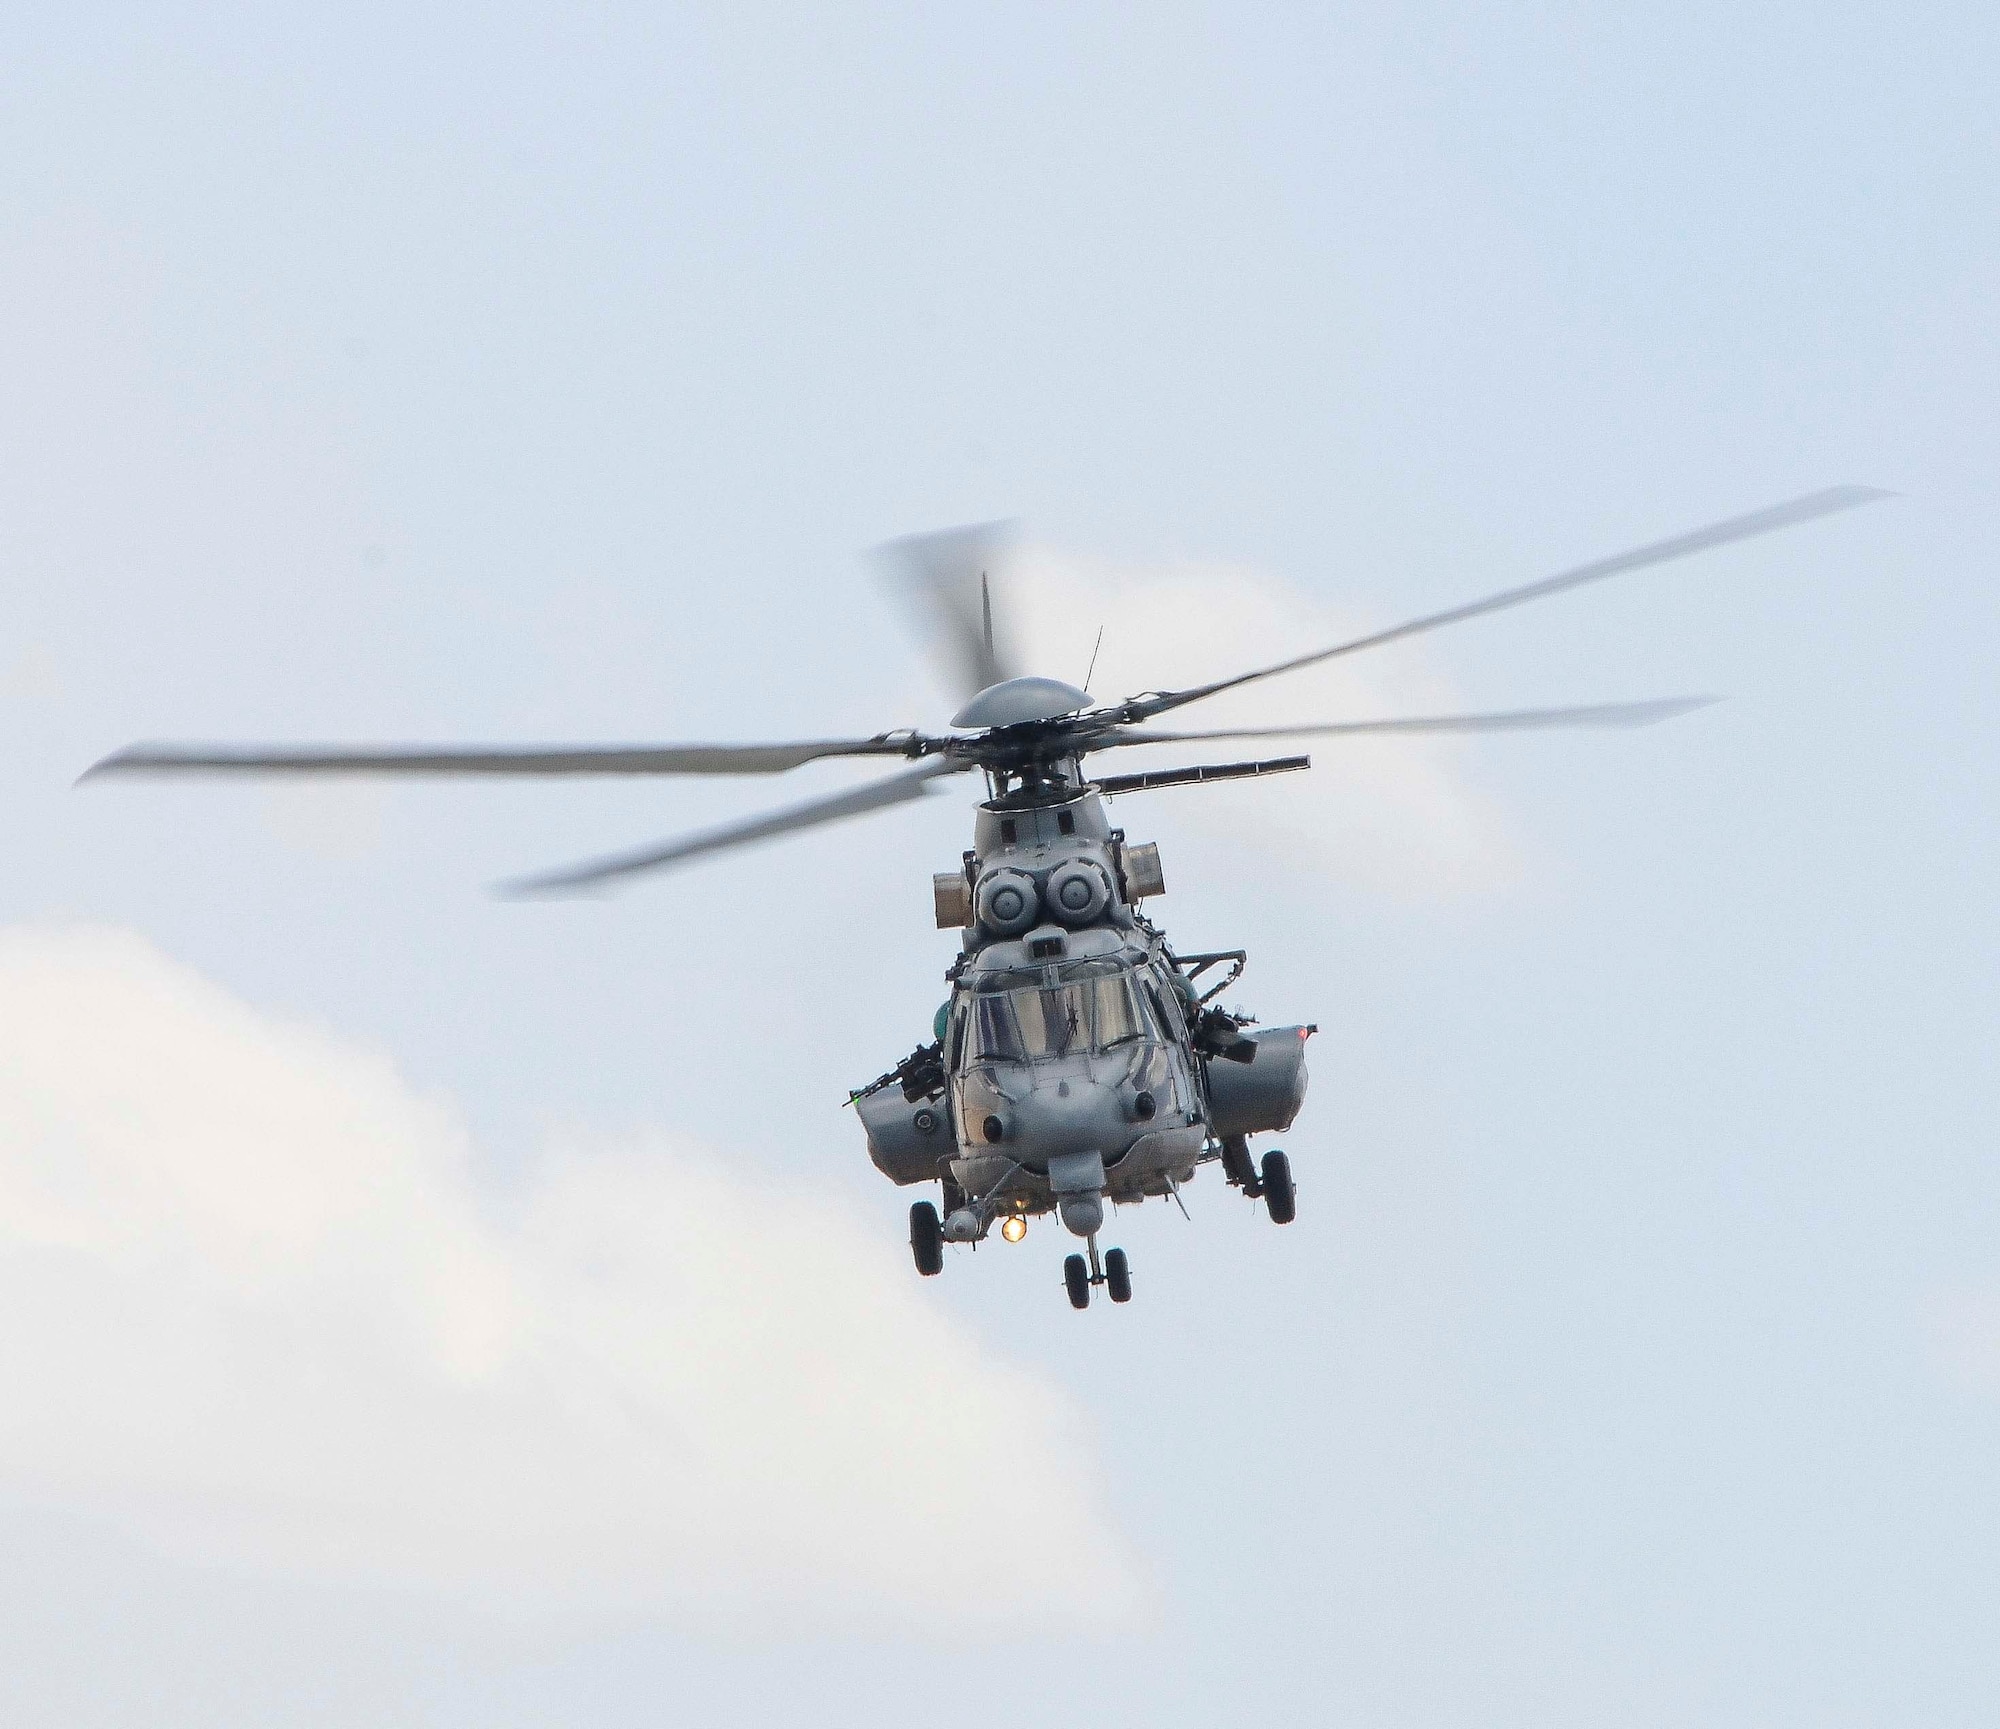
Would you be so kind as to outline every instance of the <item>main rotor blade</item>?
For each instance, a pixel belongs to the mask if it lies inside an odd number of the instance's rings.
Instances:
[[[1510,589],[1318,651],[1192,689],[1141,696],[1123,705],[1123,712],[1129,719],[1140,720],[1248,683],[1419,634],[1591,583],[1614,575],[1684,558],[1693,554],[1793,526],[1893,496],[1886,491],[1862,485],[1841,485],[1705,526],[1674,537],[1599,560],[1526,585]]]
[[[871,738],[746,745],[636,745],[514,747],[349,746],[246,746],[146,743],[123,749],[86,770],[82,781],[113,774],[273,774],[470,776],[665,775],[777,774],[826,757],[920,754],[922,742],[912,734]]]
[[[1129,745],[1238,739],[1377,734],[1476,733],[1573,728],[1632,728],[1656,724],[1719,702],[1721,698],[1704,696],[1558,708],[1536,709],[1453,716],[1398,718],[1231,729],[1188,731],[1123,728],[1090,748],[1099,749]]]
[[[994,618],[994,593],[1005,589],[997,579],[1014,532],[1013,523],[1001,521],[899,538],[876,549],[901,595],[914,602],[926,630],[946,658],[952,693],[960,702],[1020,671],[1008,640],[1004,617]]]
[[[594,888],[623,877],[676,865],[710,853],[731,849],[918,799],[933,790],[930,783],[941,776],[963,771],[967,765],[939,758],[905,773],[761,816],[654,846],[592,860],[584,864],[499,885],[502,893],[517,895],[545,895]]]

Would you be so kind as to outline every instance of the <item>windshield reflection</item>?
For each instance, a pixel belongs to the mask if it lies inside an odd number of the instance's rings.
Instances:
[[[1073,970],[1058,982],[1016,986],[982,993],[973,999],[969,1023],[971,1060],[1036,1061],[1084,1051],[1102,1052],[1158,1034],[1130,973],[1110,965]]]

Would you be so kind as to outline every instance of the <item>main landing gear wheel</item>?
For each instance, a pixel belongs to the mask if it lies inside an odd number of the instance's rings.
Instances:
[[[1124,1303],[1130,1300],[1132,1291],[1128,1258],[1122,1248],[1111,1248],[1104,1257],[1104,1277],[1109,1296],[1114,1303]]]
[[[1263,1155],[1261,1167],[1261,1186],[1268,1215],[1273,1223],[1282,1225],[1291,1222],[1295,1216],[1295,1189],[1287,1157],[1281,1150],[1271,1149]]]
[[[1071,1254],[1064,1261],[1064,1279],[1070,1302],[1075,1309],[1081,1310],[1088,1307],[1090,1300],[1091,1277],[1088,1265],[1082,1254]]]
[[[924,1276],[934,1276],[941,1272],[943,1263],[941,1225],[937,1210],[931,1202],[919,1202],[912,1205],[910,1212],[910,1243],[917,1270]]]

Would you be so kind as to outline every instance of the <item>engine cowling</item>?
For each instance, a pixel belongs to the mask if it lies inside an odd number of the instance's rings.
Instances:
[[[1041,897],[1033,878],[1022,871],[1002,866],[988,872],[979,880],[975,895],[975,905],[980,924],[995,935],[1003,937],[1018,937],[1040,922]]]
[[[1045,886],[1044,896],[1050,911],[1057,920],[1072,928],[1082,928],[1100,920],[1111,902],[1111,885],[1105,869],[1093,860],[1078,858],[1061,865],[1051,872]]]

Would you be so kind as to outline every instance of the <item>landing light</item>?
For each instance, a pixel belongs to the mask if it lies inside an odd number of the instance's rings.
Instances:
[[[1001,1225],[1001,1234],[1006,1241],[1013,1243],[1021,1241],[1026,1234],[1027,1224],[1025,1217],[1015,1214],[1007,1217]]]

